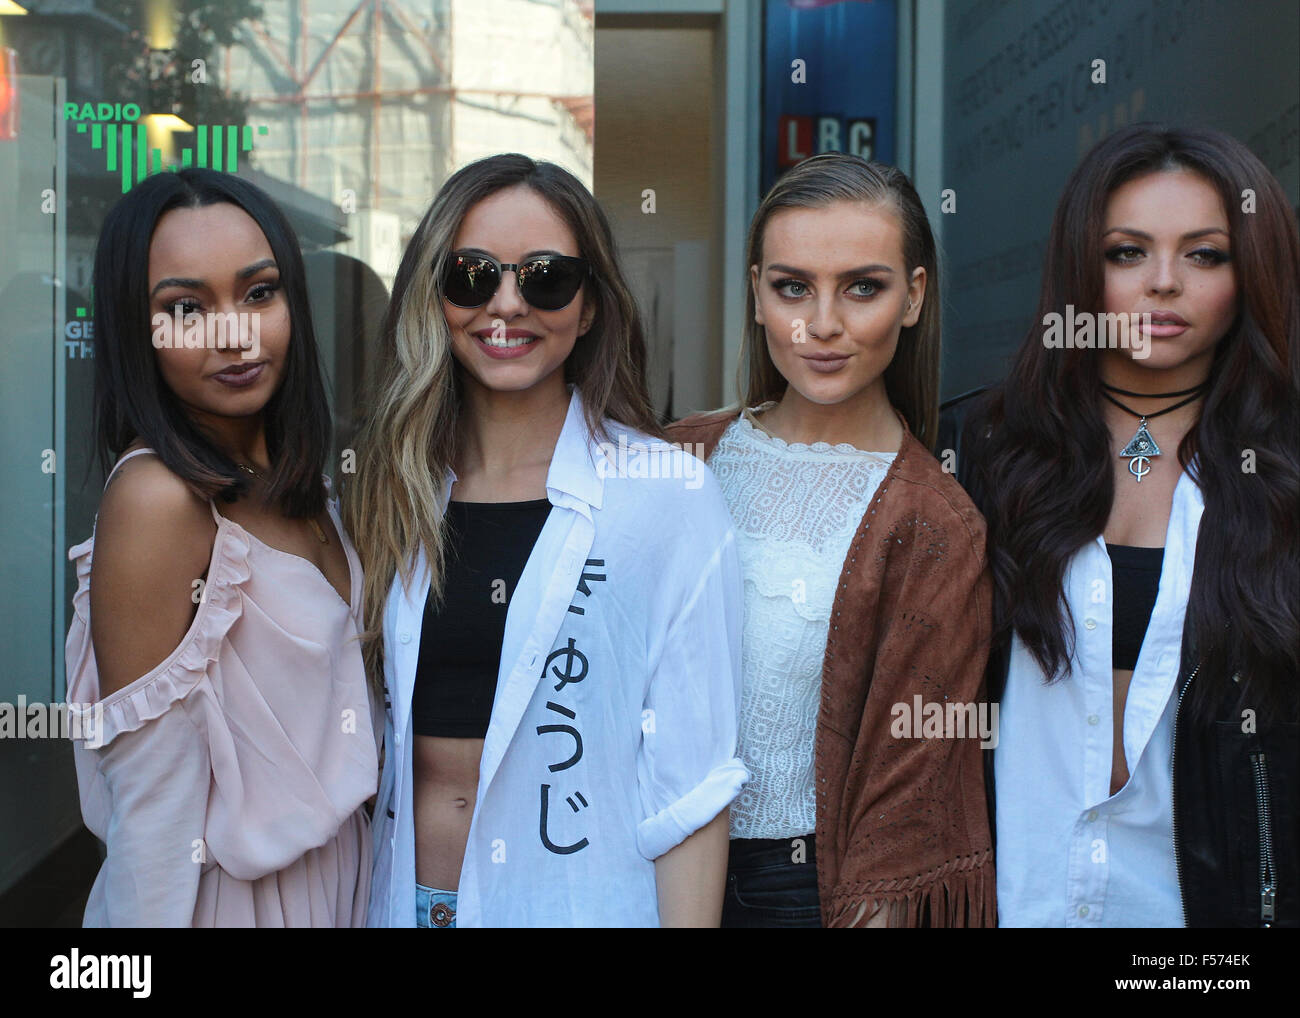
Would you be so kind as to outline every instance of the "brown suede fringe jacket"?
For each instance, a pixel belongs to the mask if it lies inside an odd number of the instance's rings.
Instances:
[[[991,625],[991,578],[985,563],[985,522],[963,490],[906,428],[902,444],[851,541],[834,600],[824,660],[814,753],[816,784],[816,862],[823,926],[862,925],[883,902],[890,926],[996,926],[996,888],[979,737],[912,738],[917,695],[925,705],[975,704],[981,699]],[[669,438],[707,461],[738,410],[691,415],[668,427]],[[890,734],[896,716],[908,717],[904,738]]]

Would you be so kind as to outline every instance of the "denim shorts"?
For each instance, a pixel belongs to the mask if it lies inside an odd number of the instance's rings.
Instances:
[[[457,892],[430,888],[416,883],[416,926],[423,928],[456,928],[455,918],[457,899]]]

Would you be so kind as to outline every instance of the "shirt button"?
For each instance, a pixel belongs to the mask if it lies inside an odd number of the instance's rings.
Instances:
[[[1089,630],[1094,630],[1097,626],[1097,621],[1093,618],[1087,618],[1085,621],[1085,628]]]
[[[1099,813],[1095,810],[1091,810],[1087,815],[1087,820],[1090,822],[1094,822],[1098,819]]]
[[[1092,714],[1087,717],[1088,724],[1094,726],[1099,724],[1099,716],[1096,714]]]
[[[1090,912],[1089,906],[1085,905],[1081,905],[1078,909],[1078,915],[1081,917],[1086,917]]]
[[[399,637],[400,642],[403,644],[409,644],[411,640],[411,634],[408,632],[402,632]]]

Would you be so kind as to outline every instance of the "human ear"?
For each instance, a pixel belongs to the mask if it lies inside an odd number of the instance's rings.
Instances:
[[[755,322],[761,325],[765,325],[765,321],[763,316],[759,288],[759,266],[757,264],[750,266],[750,278],[751,286],[754,298],[755,314]]]
[[[913,327],[919,319],[925,297],[927,277],[925,267],[918,266],[913,270],[908,286],[908,293],[902,321],[902,327]]]
[[[593,324],[597,311],[596,304],[584,296],[582,310],[579,321],[578,334],[580,336],[584,335],[589,331]]]

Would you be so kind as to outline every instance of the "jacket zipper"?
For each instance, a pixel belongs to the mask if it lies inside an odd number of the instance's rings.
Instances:
[[[1184,888],[1178,819],[1176,790],[1177,782],[1176,752],[1177,746],[1178,719],[1184,697],[1200,668],[1199,661],[1180,691],[1176,705],[1172,736],[1171,757],[1171,776],[1172,780],[1171,803],[1172,832],[1181,907],[1184,927],[1188,926],[1186,899]]]
[[[1270,927],[1275,919],[1276,872],[1274,863],[1273,844],[1271,830],[1271,813],[1266,758],[1264,752],[1251,755],[1256,789],[1260,847],[1260,913],[1262,926]]]

